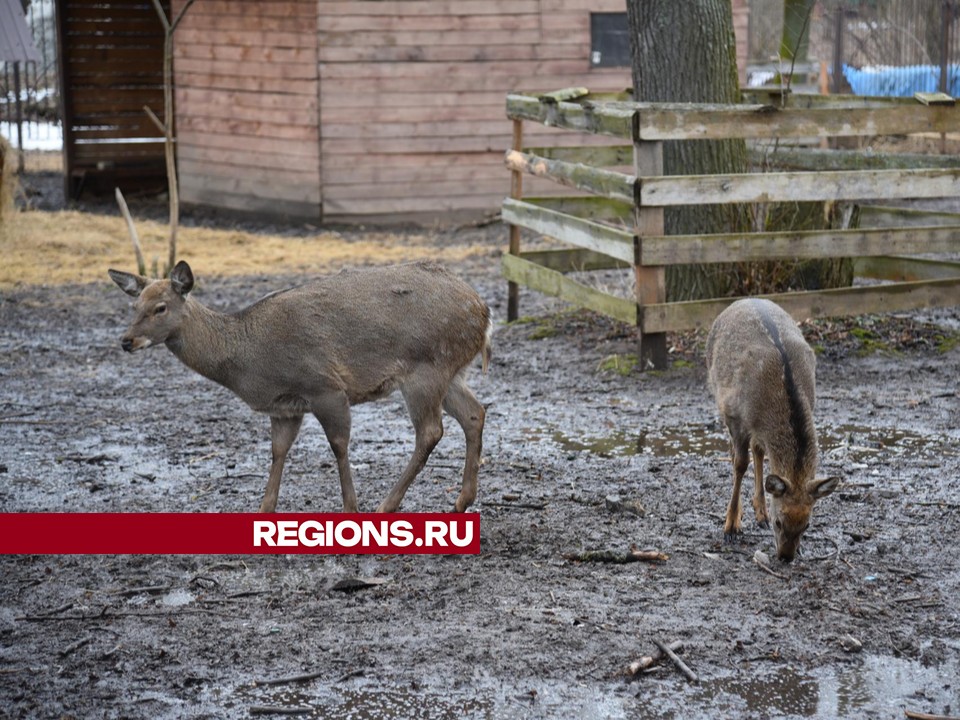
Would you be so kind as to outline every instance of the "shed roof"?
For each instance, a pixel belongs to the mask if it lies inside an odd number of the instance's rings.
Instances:
[[[27,25],[21,0],[0,0],[0,62],[18,62],[29,61],[40,62],[41,58],[33,40],[31,32]]]

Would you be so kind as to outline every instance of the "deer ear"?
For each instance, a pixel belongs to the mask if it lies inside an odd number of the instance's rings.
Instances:
[[[839,485],[841,478],[837,477],[829,477],[824,479],[818,479],[811,482],[808,487],[811,496],[815,499],[823,498],[833,492]]]
[[[170,276],[171,284],[175,292],[184,297],[192,290],[194,283],[194,278],[190,267],[185,261],[181,261],[172,269]]]
[[[139,297],[142,291],[150,282],[147,278],[137,275],[125,272],[109,269],[108,273],[111,279],[127,294],[133,297]]]
[[[766,477],[764,485],[766,492],[770,493],[773,497],[778,498],[782,497],[786,492],[788,488],[786,482],[779,476],[771,474]]]

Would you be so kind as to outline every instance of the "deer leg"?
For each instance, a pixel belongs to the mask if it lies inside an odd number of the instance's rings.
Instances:
[[[403,393],[415,430],[416,437],[414,453],[398,481],[391,490],[386,499],[377,507],[377,512],[396,512],[409,486],[423,468],[430,454],[442,437],[443,433],[441,401],[434,389],[429,387],[421,389],[405,387]]]
[[[313,404],[312,409],[315,416],[321,424],[337,463],[341,489],[344,512],[358,512],[358,505],[348,455],[348,451],[351,428],[351,415],[349,401],[345,394],[326,397],[321,401]]]
[[[749,440],[733,429],[735,426],[728,421],[728,425],[731,429],[731,449],[733,461],[734,478],[732,495],[726,513],[724,529],[725,542],[732,542],[742,531],[741,487],[742,479],[747,469],[749,462]]]
[[[463,512],[475,501],[477,493],[477,476],[481,460],[482,444],[482,434],[485,416],[485,410],[467,386],[462,376],[458,374],[454,379],[443,402],[443,409],[456,420],[464,431],[466,442],[466,448],[462,487],[453,509],[457,512]]]
[[[288,417],[271,417],[272,462],[267,485],[263,499],[258,512],[275,512],[277,503],[282,472],[288,452],[299,432],[303,415]]]
[[[764,453],[762,448],[754,445],[752,449],[753,453],[754,473],[755,482],[752,502],[757,522],[760,527],[765,528],[769,528],[769,517],[767,511],[766,501],[763,480],[763,471]]]

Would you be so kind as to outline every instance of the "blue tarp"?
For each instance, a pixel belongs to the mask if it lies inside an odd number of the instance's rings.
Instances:
[[[897,67],[868,67],[859,69],[844,65],[843,72],[855,95],[880,96],[911,97],[917,92],[939,92],[940,66],[920,65]],[[948,66],[948,80],[947,93],[956,98],[960,93],[960,65],[954,64]]]

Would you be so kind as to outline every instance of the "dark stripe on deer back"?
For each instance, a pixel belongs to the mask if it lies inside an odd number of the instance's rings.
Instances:
[[[789,358],[778,328],[774,319],[762,303],[756,303],[755,306],[762,323],[780,355],[783,365],[784,385],[788,400],[790,411],[790,425],[796,440],[797,452],[795,459],[795,475],[798,476],[802,470],[806,456],[813,443],[809,432],[808,411],[801,400],[794,378]]]

